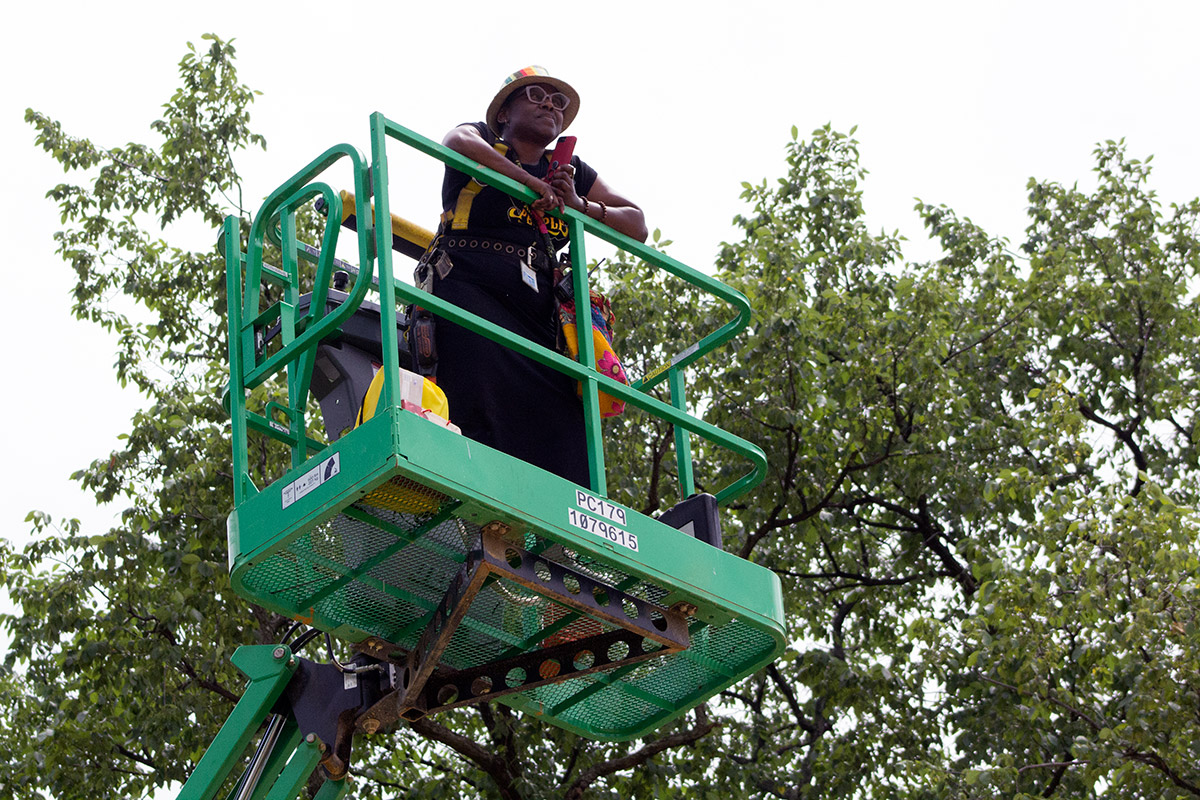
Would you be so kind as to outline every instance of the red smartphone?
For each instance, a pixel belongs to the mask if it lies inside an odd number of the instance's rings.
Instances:
[[[577,137],[573,136],[561,136],[550,158],[549,166],[544,181],[550,182],[558,168],[570,162]],[[543,218],[540,212],[533,212],[538,221],[539,230],[543,233],[547,233],[548,231]]]
[[[550,158],[550,162],[546,180],[549,181],[558,168],[565,165],[570,162],[577,137],[573,136],[563,136],[558,139],[556,147]]]

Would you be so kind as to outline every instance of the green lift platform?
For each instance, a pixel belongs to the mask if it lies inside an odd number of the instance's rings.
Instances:
[[[333,146],[269,196],[253,221],[244,252],[237,218],[226,219],[222,243],[227,265],[232,436],[236,507],[227,521],[233,587],[247,600],[349,643],[357,654],[347,663],[318,664],[299,657],[288,644],[240,647],[232,660],[249,678],[244,696],[185,785],[179,798],[208,800],[229,783],[250,742],[267,725],[230,799],[294,798],[318,764],[327,772],[322,799],[345,792],[353,736],[384,732],[446,709],[494,700],[591,739],[626,740],[644,736],[769,663],[785,647],[781,586],[774,573],[719,548],[715,506],[740,496],[762,481],[767,463],[760,449],[687,413],[684,370],[747,326],[751,309],[742,294],[569,208],[565,211],[577,308],[590,303],[585,238],[595,236],[729,303],[731,319],[639,382],[626,386],[595,370],[591,337],[581,335],[578,361],[529,342],[394,277],[393,252],[420,254],[432,235],[390,215],[387,146],[406,145],[530,203],[532,191],[375,113],[371,118],[371,161],[350,145]],[[416,304],[581,381],[592,485],[582,487],[463,436],[402,408],[400,350],[405,317],[380,312]],[[608,499],[598,393],[602,391],[673,426],[682,513],[648,516]],[[690,437],[744,456],[749,471],[712,495],[696,495]],[[249,478],[250,434],[279,441],[292,451],[291,470],[261,488]],[[350,424],[376,359],[385,375],[378,413],[356,427]],[[319,247],[298,240],[295,214],[314,200],[329,217]],[[353,174],[354,193],[338,192],[319,178],[344,160]],[[358,267],[334,257],[339,234],[354,228]],[[310,393],[320,400],[326,437],[313,436],[309,417]],[[263,262],[268,242],[281,248],[280,267]],[[657,400],[648,390],[666,381],[671,403]],[[278,401],[254,403],[271,386]]]

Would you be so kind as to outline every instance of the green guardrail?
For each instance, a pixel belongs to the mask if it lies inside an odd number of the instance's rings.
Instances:
[[[349,145],[333,146],[300,170],[268,197],[250,227],[244,253],[239,219],[226,219],[222,243],[227,268],[230,378],[226,401],[232,420],[236,507],[228,520],[232,585],[240,595],[266,608],[383,655],[394,665],[423,650],[424,633],[455,601],[456,575],[478,560],[482,543],[500,535],[515,548],[471,601],[463,601],[440,662],[450,676],[490,670],[519,657],[525,677],[511,681],[498,701],[585,736],[614,740],[642,736],[768,663],[786,646],[780,580],[770,571],[605,498],[607,483],[599,402],[601,391],[674,426],[680,496],[695,493],[691,435],[746,458],[750,469],[713,493],[724,503],[749,491],[765,476],[766,460],[760,448],[687,413],[685,369],[737,335],[750,321],[749,303],[730,287],[571,209],[556,213],[568,224],[577,309],[590,302],[585,240],[596,236],[728,304],[729,319],[631,386],[596,371],[591,336],[582,335],[578,361],[536,344],[395,278],[390,224],[389,192],[388,147],[410,147],[528,203],[537,199],[532,191],[377,114],[371,117],[371,159]],[[395,308],[413,303],[581,382],[591,484],[584,488],[402,411]],[[384,392],[374,417],[329,443],[308,435],[309,384],[318,366],[318,347],[362,324],[371,292],[378,298]],[[597,603],[615,593],[687,620],[686,648],[540,686],[527,681],[553,660],[546,650],[638,628],[641,612],[618,621],[568,598],[573,591],[565,579],[550,586],[551,568],[571,571]],[[324,180],[333,166],[350,168],[359,266],[328,305],[335,270],[351,266],[334,258],[346,200]],[[260,489],[251,480],[250,430],[290,448],[291,469]],[[318,247],[298,240],[297,214],[315,198],[322,198],[328,218]],[[280,248],[279,267],[263,263],[270,245]],[[669,403],[650,394],[661,383],[670,389]],[[312,281],[307,309],[300,290]],[[557,635],[577,627],[579,639]]]
[[[580,336],[578,361],[533,343],[429,293],[395,279],[390,228],[372,221],[390,219],[388,141],[397,141],[530,204],[538,197],[532,190],[376,113],[371,116],[372,157],[368,168],[362,155],[350,145],[335,145],[295,174],[266,199],[251,228],[242,272],[230,269],[230,385],[226,400],[233,422],[237,502],[257,491],[246,472],[247,430],[254,430],[291,446],[293,467],[325,445],[306,436],[305,406],[316,346],[356,311],[370,289],[377,289],[381,309],[412,303],[581,381],[592,491],[608,494],[598,393],[604,392],[673,425],[680,497],[695,493],[690,433],[744,457],[751,465],[746,473],[714,493],[723,504],[754,488],[765,477],[766,459],[760,448],[686,412],[684,370],[740,333],[750,322],[751,309],[746,298],[736,290],[573,209],[550,212],[567,222],[577,308],[588,308],[590,290],[584,234],[593,235],[729,304],[732,314],[727,322],[676,354],[661,368],[628,386],[596,371],[591,336]],[[341,159],[348,160],[353,174],[359,269],[347,301],[328,314],[324,303],[332,271],[342,205],[337,192],[315,178]],[[330,217],[320,249],[299,246],[295,233],[295,211],[316,196],[324,197]],[[286,369],[288,376],[288,404],[271,403],[266,416],[246,411],[246,392]],[[312,300],[305,315],[297,316],[301,259],[316,263]],[[401,404],[398,361],[384,359],[385,385],[381,406]],[[269,355],[260,354],[255,332],[270,323],[280,324],[281,347]],[[226,221],[224,252],[240,257],[236,220]],[[281,246],[281,268],[273,269],[261,262],[267,241]],[[396,352],[399,345],[395,325],[382,324],[383,353]],[[280,299],[262,312],[261,281],[280,287]],[[665,381],[670,391],[670,405],[652,396],[647,390]]]

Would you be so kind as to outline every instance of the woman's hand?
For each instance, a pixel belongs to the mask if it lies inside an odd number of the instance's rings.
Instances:
[[[555,208],[562,209],[563,201],[552,184],[526,174],[525,185],[540,195],[539,199],[532,204],[532,209],[537,212],[544,212]]]
[[[558,207],[561,211],[565,206],[578,210],[583,210],[583,202],[576,192],[575,185],[575,167],[567,163],[556,170],[550,178],[550,184],[560,201]]]

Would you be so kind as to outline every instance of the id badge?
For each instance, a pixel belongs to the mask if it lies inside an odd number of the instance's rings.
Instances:
[[[538,285],[536,271],[527,264],[521,264],[521,273],[523,282],[535,291],[538,291]]]
[[[531,246],[526,252],[526,257],[520,264],[522,281],[536,292],[539,290],[536,272],[532,264],[533,258],[533,249]]]

